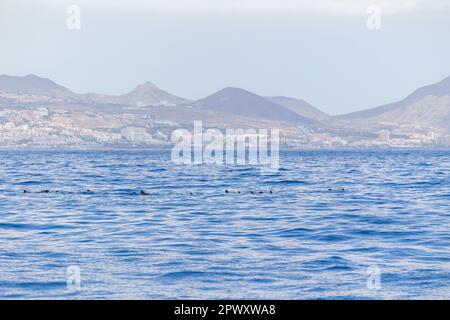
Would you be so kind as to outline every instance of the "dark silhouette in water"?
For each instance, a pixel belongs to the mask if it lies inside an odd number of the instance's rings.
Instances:
[[[145,196],[149,196],[151,194],[143,190],[142,189],[139,193],[139,195]],[[51,193],[53,192],[58,193],[61,191],[53,191],[46,189],[39,192],[44,193]],[[262,194],[265,192],[261,191],[250,191],[251,194]],[[86,193],[92,193],[94,192],[90,189],[86,189],[85,192]],[[31,193],[31,192],[25,189],[24,188],[23,193]],[[230,192],[227,188],[224,193],[229,194]],[[189,192],[189,195],[193,196],[194,195],[193,192]],[[238,189],[237,194],[241,194],[241,191],[239,190]],[[273,192],[271,189],[268,193],[273,194]],[[343,187],[340,191],[346,191]],[[328,189],[329,191],[333,191],[333,189]]]
[[[330,188],[327,190],[331,192],[332,191],[340,191],[344,192],[347,190],[344,188],[334,190]]]
[[[62,191],[53,191],[46,189],[39,192],[44,193],[53,193],[51,192],[58,193]],[[151,194],[147,192],[146,192],[143,190],[142,189],[139,193],[139,195],[147,196]],[[261,191],[257,192],[253,191],[250,191],[251,194],[262,194],[265,192]],[[90,189],[86,189],[85,192],[86,193],[92,193],[94,192]],[[24,188],[23,193],[32,193],[32,192],[25,189]],[[224,193],[229,194],[230,192],[227,188]],[[193,192],[189,192],[189,195],[193,196],[194,194]],[[241,194],[241,191],[239,190],[238,189],[237,194]],[[271,189],[268,193],[273,194],[273,192]],[[343,187],[341,190],[342,191],[346,191]],[[333,189],[328,189],[329,191],[333,191]]]

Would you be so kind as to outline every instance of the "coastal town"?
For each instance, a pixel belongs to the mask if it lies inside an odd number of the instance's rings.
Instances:
[[[171,146],[171,132],[187,125],[168,120],[164,121],[155,119],[144,112],[131,112],[104,113],[92,111],[76,111],[65,109],[61,107],[48,107],[39,106],[20,108],[4,108],[0,110],[0,148],[25,148],[29,147],[44,148],[66,147],[71,148],[98,147],[158,147]],[[281,147],[292,148],[381,148],[396,147],[400,148],[417,147],[450,147],[450,136],[441,136],[432,131],[420,133],[414,132],[401,132],[401,128],[394,130],[383,129],[375,132],[353,132],[338,130],[309,129],[302,126],[281,129]]]
[[[162,145],[167,144],[170,137],[167,136],[168,129],[175,124],[168,122],[154,121],[131,114],[118,114],[102,115],[87,111],[72,113],[66,110],[50,110],[44,107],[38,107],[21,110],[13,109],[6,109],[0,110],[0,147],[84,147],[107,146],[137,146]]]
[[[78,94],[48,79],[31,74],[23,77],[0,75],[0,148],[116,148],[173,147],[172,134],[179,129],[191,130],[196,121],[202,121],[205,129],[218,129],[225,134],[228,129],[244,129],[239,134],[249,138],[260,130],[279,130],[280,148],[446,148],[450,146],[450,76],[434,85],[418,89],[404,100],[383,106],[342,115],[330,115],[301,99],[280,96],[276,97],[265,97],[237,87],[226,87],[198,100],[190,100],[173,95],[148,81],[137,86],[130,92],[120,95],[109,95],[94,93]]]

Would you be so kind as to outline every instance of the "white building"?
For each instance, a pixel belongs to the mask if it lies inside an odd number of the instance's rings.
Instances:
[[[121,135],[127,140],[136,143],[147,143],[153,140],[150,134],[148,134],[145,128],[135,127],[126,127],[121,130]]]
[[[385,129],[384,129],[379,132],[379,138],[378,138],[381,142],[389,144],[390,140],[390,131]]]

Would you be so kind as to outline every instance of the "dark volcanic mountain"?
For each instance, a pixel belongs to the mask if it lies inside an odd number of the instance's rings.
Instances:
[[[11,76],[5,75],[0,75],[0,92],[18,95],[28,94],[52,97],[63,98],[71,97],[75,95],[75,94],[66,88],[57,84],[49,79],[41,78],[37,76],[33,75],[29,75],[22,77]]]
[[[444,132],[450,132],[450,76],[438,83],[420,88],[401,101],[370,109],[341,116],[337,118],[354,124],[366,125],[367,124],[390,125],[414,128],[426,128],[433,129]]]
[[[242,89],[230,87],[221,90],[205,98],[196,101],[190,104],[195,110],[203,110],[203,112],[220,114],[271,120],[272,121],[280,121],[295,124],[313,124],[315,121],[302,116],[283,106],[273,102],[265,98]]]

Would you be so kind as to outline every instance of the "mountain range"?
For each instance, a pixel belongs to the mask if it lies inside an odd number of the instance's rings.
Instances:
[[[348,125],[352,125],[365,127],[369,126],[388,127],[394,126],[412,128],[427,128],[436,130],[442,132],[450,132],[450,77],[447,78],[435,84],[429,85],[418,89],[402,100],[397,102],[337,117],[340,120]]]
[[[39,77],[31,74],[23,77],[10,76],[8,75],[0,75],[0,92],[9,93],[19,95],[23,94],[36,95],[41,95],[60,98],[66,98],[71,97],[76,95],[73,92],[66,88],[62,86],[57,84],[49,79]]]
[[[200,110],[205,113],[209,113],[213,112],[217,114],[232,114],[236,116],[241,117],[264,119],[289,123],[294,123],[306,125],[311,125],[316,122],[314,119],[306,117],[284,106],[273,101],[240,88],[229,87],[221,90],[207,97],[190,103],[191,107],[197,110]]]
[[[137,86],[135,89],[128,93],[119,96],[107,95],[103,95],[94,93],[90,93],[79,96],[80,101],[94,104],[98,103],[102,103],[143,107],[148,106],[155,106],[159,105],[172,106],[187,103],[189,100],[178,97],[167,92],[159,88],[154,84],[150,82],[146,82]]]
[[[38,96],[40,102],[46,99],[50,101],[58,100],[62,102],[87,106],[119,106],[145,109],[151,115],[162,120],[171,120],[181,122],[188,122],[194,120],[203,120],[215,125],[252,125],[303,126],[313,128],[324,128],[366,130],[379,130],[385,128],[406,128],[410,130],[434,130],[440,133],[450,133],[450,76],[438,83],[419,88],[403,100],[374,108],[340,116],[330,116],[303,100],[289,97],[264,97],[239,88],[225,88],[204,98],[194,101],[179,97],[161,89],[149,81],[140,85],[130,92],[122,95],[103,95],[95,93],[78,94],[50,80],[33,75],[21,77],[0,75],[0,95],[4,105],[20,97],[27,96],[27,102]]]

